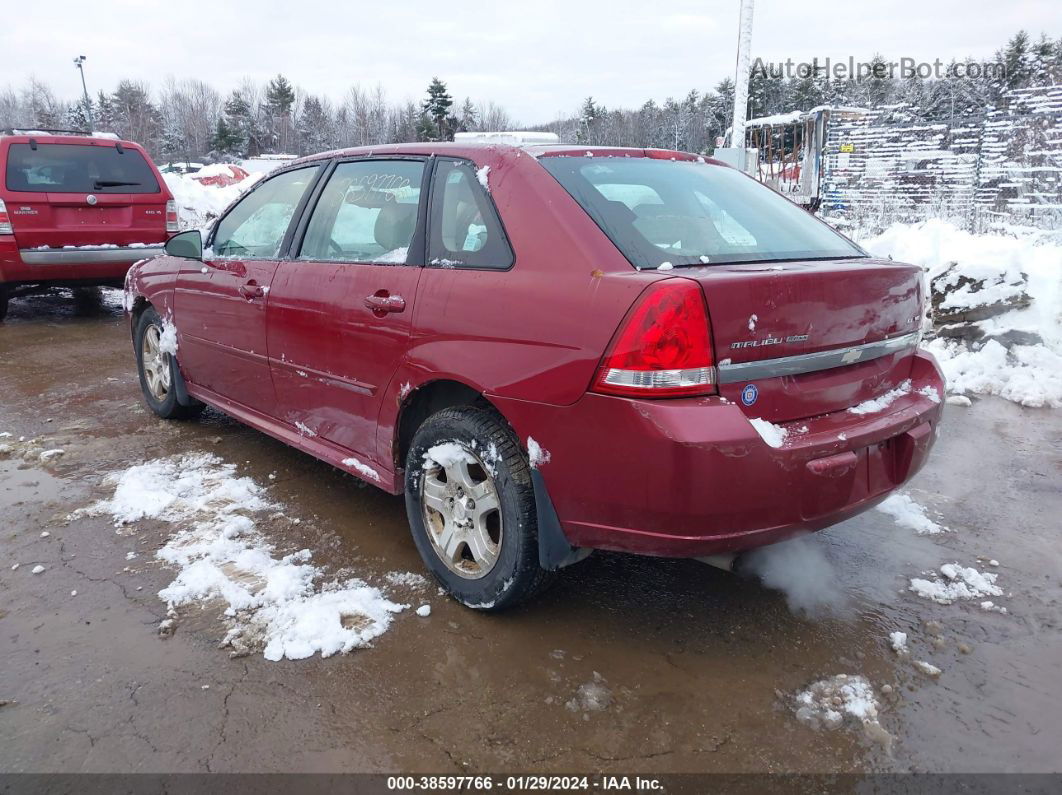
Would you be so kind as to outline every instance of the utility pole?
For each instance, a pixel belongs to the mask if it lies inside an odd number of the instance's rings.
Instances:
[[[739,29],[734,86],[734,101],[732,119],[731,147],[745,150],[745,124],[747,113],[749,70],[753,15],[754,0],[741,0],[739,16]]]
[[[86,59],[85,55],[79,55],[72,60],[80,73],[83,90],[85,109],[89,121],[90,132],[94,131],[95,125],[93,117],[91,102],[87,91],[87,87],[84,74],[83,64]]]

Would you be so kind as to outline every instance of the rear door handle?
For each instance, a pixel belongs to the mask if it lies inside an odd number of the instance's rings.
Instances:
[[[369,309],[378,317],[382,317],[389,313],[399,313],[404,311],[406,304],[403,298],[398,295],[391,295],[387,290],[380,290],[375,293],[365,298],[364,301],[365,306]]]
[[[240,294],[248,300],[255,298],[261,297],[265,295],[265,291],[255,280],[251,280],[245,284],[239,286],[238,290]]]

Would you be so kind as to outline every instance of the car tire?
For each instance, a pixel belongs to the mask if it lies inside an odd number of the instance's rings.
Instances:
[[[541,592],[554,579],[554,573],[540,568],[536,510],[529,460],[512,431],[498,414],[486,408],[459,407],[441,410],[425,420],[414,435],[406,458],[405,495],[408,519],[418,551],[440,585],[465,606],[484,611],[500,611],[527,601]]]
[[[9,305],[9,289],[4,285],[0,284],[0,321],[3,321],[7,313]]]
[[[134,339],[138,373],[144,399],[154,413],[164,419],[190,419],[198,416],[204,408],[198,401],[191,405],[182,405],[178,400],[175,386],[180,376],[175,356],[161,351],[159,346],[164,327],[162,320],[153,307],[148,307],[138,319]]]

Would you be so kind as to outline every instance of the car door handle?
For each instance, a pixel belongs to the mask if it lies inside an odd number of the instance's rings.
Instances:
[[[239,286],[238,290],[240,294],[248,300],[264,296],[265,292],[264,288],[256,283],[256,281],[252,280],[244,284]]]
[[[380,290],[364,299],[364,304],[368,308],[378,317],[382,317],[388,313],[399,313],[404,311],[406,304],[404,300],[401,296],[389,294],[386,290]]]

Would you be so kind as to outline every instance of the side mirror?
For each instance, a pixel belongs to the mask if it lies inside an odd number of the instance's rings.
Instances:
[[[200,230],[190,230],[175,235],[169,239],[165,245],[165,251],[167,255],[171,256],[198,260],[202,260],[203,250],[202,236]]]

